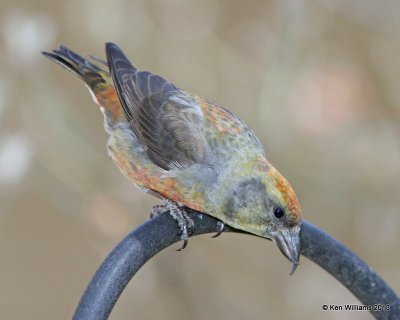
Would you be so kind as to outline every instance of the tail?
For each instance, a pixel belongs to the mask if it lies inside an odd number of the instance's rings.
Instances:
[[[67,48],[63,46],[59,46],[58,50],[53,50],[53,52],[42,52],[43,55],[69,71],[81,79],[87,86],[92,93],[92,97],[96,103],[100,106],[109,127],[113,127],[113,124],[127,121],[113,84],[111,76],[108,70],[108,66],[106,62],[96,58],[89,56],[90,60],[86,59]]]
[[[42,52],[43,55],[66,69],[72,73],[77,76],[95,93],[104,84],[108,84],[111,80],[110,74],[108,70],[108,66],[106,62],[96,58],[89,56],[96,63],[93,63],[88,60],[77,54],[71,50],[61,45],[57,50],[53,50],[53,52]],[[102,68],[98,65],[102,65],[105,69]]]

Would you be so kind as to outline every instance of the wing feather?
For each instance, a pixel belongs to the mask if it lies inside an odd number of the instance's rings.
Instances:
[[[182,169],[197,163],[201,163],[205,161],[208,148],[205,137],[201,133],[204,119],[200,108],[194,99],[163,78],[159,76],[146,71],[138,71],[128,60],[119,48],[114,44],[106,44],[107,58],[113,80],[127,118],[132,128],[146,147],[149,158],[157,165],[166,170],[177,168]]]

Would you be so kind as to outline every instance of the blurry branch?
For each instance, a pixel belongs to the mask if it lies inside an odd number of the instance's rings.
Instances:
[[[103,320],[107,319],[120,295],[135,273],[151,258],[160,251],[174,243],[180,241],[178,225],[169,214],[161,214],[148,221],[133,231],[121,242],[117,246],[106,259],[100,267],[89,284],[78,306],[73,319],[78,320]],[[374,305],[389,305],[390,311],[370,310],[376,319],[400,319],[400,300],[394,292],[377,273],[355,254],[338,241],[320,229],[304,220],[301,233],[301,254],[313,261],[332,275],[348,289],[364,304],[374,308]],[[217,232],[219,228],[217,220],[207,215],[188,210],[189,213],[195,224],[193,235]],[[224,232],[244,232],[227,227]],[[318,309],[323,306],[314,306]]]

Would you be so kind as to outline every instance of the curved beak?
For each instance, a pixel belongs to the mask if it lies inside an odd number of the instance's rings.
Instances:
[[[272,238],[273,241],[277,246],[285,257],[290,260],[293,264],[292,271],[291,269],[290,275],[293,275],[296,269],[299,264],[300,252],[300,239],[299,234],[300,228],[296,227],[291,229],[278,229],[274,234]]]

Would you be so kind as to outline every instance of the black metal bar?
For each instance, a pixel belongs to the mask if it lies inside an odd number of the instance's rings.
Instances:
[[[372,315],[377,319],[400,319],[400,299],[396,294],[376,272],[365,262],[353,252],[337,240],[319,228],[312,224],[305,221],[301,231],[301,254],[314,262],[333,276],[347,288],[351,292],[366,306],[370,306]],[[389,308],[389,311],[385,311],[373,310],[381,308]]]
[[[177,224],[169,214],[161,214],[148,221],[133,231],[123,240],[117,246],[106,259],[100,267],[91,281],[81,299],[73,318],[75,320],[107,320],[118,298],[128,283],[134,275],[146,262],[163,249],[180,240]],[[338,241],[320,229],[305,220],[302,227],[301,238],[302,254],[316,263],[332,275],[345,286],[365,305],[390,305],[390,311],[370,311],[376,319],[400,319],[400,300],[394,292],[377,273],[355,254]],[[207,233],[218,232],[217,220],[205,214],[201,214],[188,210],[195,224],[192,236]],[[225,232],[243,232],[226,227]]]

